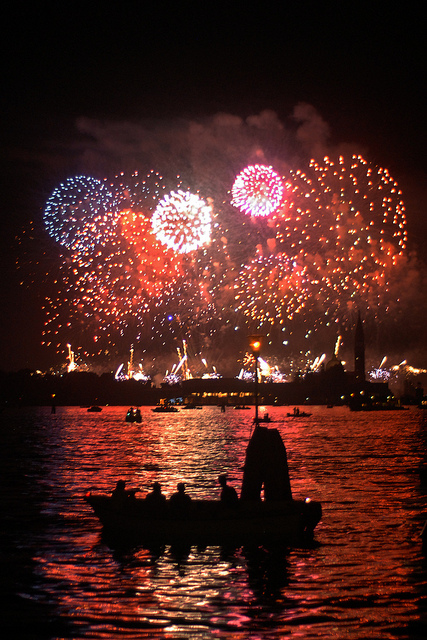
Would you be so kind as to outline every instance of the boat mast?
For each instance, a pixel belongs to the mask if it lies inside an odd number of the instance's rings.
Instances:
[[[261,346],[262,346],[262,340],[263,336],[259,335],[253,335],[249,337],[249,343],[252,350],[253,355],[255,359],[255,421],[255,427],[259,426],[258,405],[258,364]]]

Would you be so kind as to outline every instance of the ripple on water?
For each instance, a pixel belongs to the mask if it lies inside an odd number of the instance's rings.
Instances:
[[[245,448],[252,429],[252,412],[221,412],[216,407],[175,414],[154,414],[144,407],[142,424],[125,424],[123,407],[105,407],[100,414],[89,414],[83,409],[71,406],[51,415],[48,408],[3,411],[1,435],[1,463],[8,481],[0,487],[5,524],[2,536],[8,571],[2,578],[4,592],[12,593],[7,619],[19,629],[25,611],[34,630],[45,631],[47,618],[59,638],[261,638],[265,640],[287,637],[351,639],[424,637],[426,616],[426,561],[421,551],[419,534],[426,515],[426,492],[420,488],[416,470],[427,458],[425,426],[417,410],[359,415],[342,408],[313,407],[311,417],[296,421],[285,417],[288,408],[268,407],[286,444],[294,496],[321,500],[324,514],[315,537],[320,544],[309,549],[219,548],[114,548],[102,537],[99,525],[81,496],[88,486],[109,492],[120,476],[145,493],[154,481],[160,481],[167,495],[173,492],[178,481],[187,482],[187,490],[196,498],[218,497],[217,475],[225,470],[236,487],[241,483]]]

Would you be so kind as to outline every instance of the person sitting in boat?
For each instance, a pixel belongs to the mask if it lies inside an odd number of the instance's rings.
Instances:
[[[146,495],[145,500],[148,506],[153,509],[157,509],[161,508],[165,505],[166,501],[166,497],[161,490],[161,486],[159,482],[154,482],[152,486],[152,491]]]
[[[218,477],[218,481],[222,488],[220,498],[221,502],[224,506],[231,507],[236,507],[239,502],[238,496],[236,490],[232,486],[227,484],[227,474],[222,474]]]
[[[182,514],[187,512],[190,506],[191,502],[191,497],[185,493],[185,483],[180,482],[177,486],[177,491],[170,497],[169,502],[171,507],[176,513],[180,513]]]
[[[112,497],[118,501],[123,500],[129,498],[135,498],[135,494],[139,489],[130,489],[128,490],[125,488],[126,484],[126,480],[118,480],[115,488],[112,492]]]

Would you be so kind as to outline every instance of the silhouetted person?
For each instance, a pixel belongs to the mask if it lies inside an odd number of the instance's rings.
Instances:
[[[171,507],[175,513],[185,514],[189,509],[191,502],[191,497],[185,493],[185,483],[178,483],[177,488],[177,492],[170,497],[169,502]]]
[[[134,498],[135,494],[138,489],[132,489],[128,490],[125,488],[126,482],[123,480],[119,480],[117,483],[115,488],[112,492],[112,496],[114,500],[121,501],[128,498]]]
[[[220,497],[222,505],[229,507],[236,507],[239,502],[238,496],[236,490],[231,486],[227,484],[227,478],[226,474],[222,474],[218,477],[218,481],[222,488]]]
[[[154,482],[152,487],[152,491],[146,495],[145,500],[150,509],[157,510],[155,511],[162,509],[165,505],[166,501],[166,497],[161,491],[161,486],[159,482]]]

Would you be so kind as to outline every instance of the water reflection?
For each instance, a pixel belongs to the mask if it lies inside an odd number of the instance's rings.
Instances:
[[[315,536],[321,545],[310,549],[191,547],[118,547],[103,536],[98,522],[81,497],[88,486],[110,492],[119,477],[146,493],[157,480],[169,496],[180,481],[185,481],[193,498],[218,498],[217,476],[227,471],[232,485],[240,486],[245,449],[252,428],[250,412],[221,412],[216,408],[162,415],[144,409],[142,424],[125,423],[123,408],[110,407],[95,415],[78,408],[59,408],[52,416],[50,408],[3,413],[1,436],[2,467],[8,480],[0,485],[2,513],[7,515],[2,528],[3,549],[9,558],[7,575],[3,573],[2,586],[13,595],[8,599],[11,622],[25,612],[43,637],[116,638],[220,638],[243,637],[274,639],[289,636],[361,639],[423,636],[427,593],[426,564],[419,535],[427,513],[427,491],[420,487],[418,469],[427,454],[426,428],[416,411],[358,416],[340,408],[329,409],[315,408],[310,419],[298,421],[286,420],[286,408],[268,408],[277,424],[287,448],[292,487],[295,497],[309,496],[322,502],[323,518]]]
[[[197,621],[199,625],[240,629],[251,624],[254,618],[259,617],[261,611],[276,615],[290,604],[282,590],[288,585],[289,549],[277,545],[272,547],[253,546],[240,548],[232,547],[205,547],[165,546],[147,549],[140,547],[128,548],[112,547],[112,557],[117,564],[117,570],[122,578],[127,578],[126,593],[138,596],[137,610],[127,612],[128,616],[141,617],[141,597],[144,597],[145,622],[159,620],[161,613],[167,611],[168,619],[173,622],[174,631],[185,628]],[[146,610],[150,608],[150,617]],[[182,619],[185,615],[185,625]],[[110,542],[102,538],[105,543]]]

